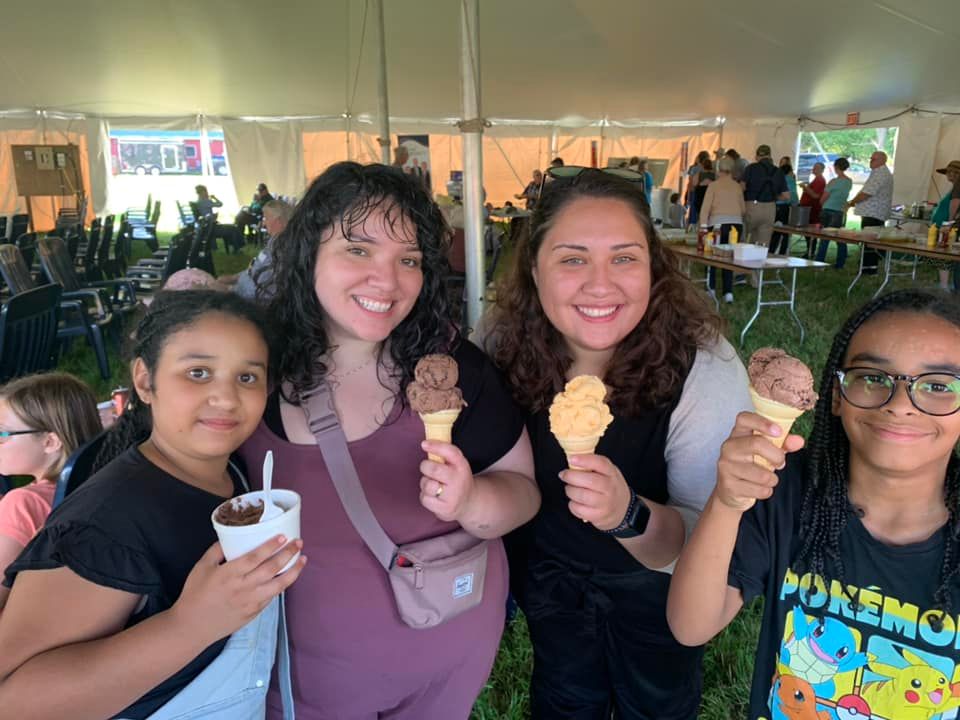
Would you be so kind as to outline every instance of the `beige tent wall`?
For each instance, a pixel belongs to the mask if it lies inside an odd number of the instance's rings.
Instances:
[[[0,115],[0,215],[9,215],[28,212],[26,197],[18,196],[10,145],[56,145],[75,144],[79,149],[81,172],[84,192],[88,194],[91,186],[87,146],[86,119],[74,117],[59,117],[34,113]],[[35,229],[44,231],[53,229],[58,211],[63,207],[72,208],[77,205],[73,197],[35,197],[31,199],[32,216]],[[87,221],[93,220],[93,205],[88,202]]]
[[[302,123],[295,121],[251,121],[223,119],[219,122],[223,130],[231,174],[237,197],[242,203],[251,197],[259,183],[266,183],[272,193],[294,196],[301,196],[306,176],[304,156]]]

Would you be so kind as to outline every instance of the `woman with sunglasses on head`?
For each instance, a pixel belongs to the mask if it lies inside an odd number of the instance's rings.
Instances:
[[[721,452],[716,488],[675,570],[668,607],[671,628],[681,643],[703,644],[729,624],[742,606],[761,595],[765,600],[748,717],[833,717],[844,709],[842,717],[935,718],[960,705],[957,689],[958,671],[957,614],[960,604],[958,503],[960,499],[960,412],[960,304],[947,295],[904,289],[876,299],[855,313],[835,337],[822,377],[812,433],[805,452],[802,437],[788,435],[782,451],[761,434],[779,435],[779,429],[754,413],[742,413]],[[777,472],[770,472],[753,461],[763,457]]]
[[[304,551],[321,559],[286,596],[292,663],[294,705],[299,720],[460,720],[468,717],[493,665],[504,624],[507,590],[507,564],[500,537],[531,518],[539,504],[527,434],[502,378],[479,348],[460,338],[452,322],[444,280],[447,273],[448,226],[420,180],[388,166],[341,162],[330,166],[311,183],[271,253],[273,274],[259,289],[272,297],[268,311],[285,343],[277,349],[280,384],[268,398],[263,421],[239,453],[251,465],[273,450],[276,477],[301,495]],[[405,622],[387,571],[365,542],[371,531],[356,526],[336,487],[346,481],[346,463],[352,464],[375,521],[393,545],[440,539],[460,530],[490,541],[483,569],[457,576],[435,609],[442,612],[457,598],[475,597],[477,605],[432,627],[412,627]],[[430,354],[449,354],[456,362],[456,376],[443,375],[461,390],[465,406],[452,429],[452,442],[424,441],[424,424],[407,399],[419,360]],[[319,447],[311,396],[329,389],[327,406],[342,430],[341,457],[333,459]],[[275,682],[268,695],[268,719],[281,718],[281,689]],[[411,567],[416,553],[396,554],[393,567]],[[428,564],[420,578],[434,576]]]
[[[535,518],[510,539],[512,589],[527,617],[534,653],[531,701],[533,718],[621,718],[693,718],[699,706],[701,650],[681,647],[671,635],[664,616],[670,569],[684,541],[686,523],[693,521],[712,489],[719,449],[740,410],[749,407],[745,370],[732,347],[720,336],[720,321],[678,269],[676,257],[659,242],[640,185],[611,173],[586,168],[576,176],[558,179],[547,185],[532,219],[531,235],[520,243],[511,275],[500,288],[485,345],[510,382],[515,399],[526,412],[542,506]],[[614,420],[601,439],[594,455],[577,455],[577,468],[572,470],[549,427],[548,406],[567,381],[583,373],[603,379]]]

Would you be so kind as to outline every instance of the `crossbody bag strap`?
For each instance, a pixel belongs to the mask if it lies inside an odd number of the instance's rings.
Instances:
[[[318,445],[339,498],[348,517],[356,530],[380,564],[388,571],[393,567],[398,551],[397,546],[387,535],[373,513],[366,498],[347,445],[346,438],[333,405],[329,384],[322,380],[315,389],[301,396],[300,404],[305,413],[308,426]]]

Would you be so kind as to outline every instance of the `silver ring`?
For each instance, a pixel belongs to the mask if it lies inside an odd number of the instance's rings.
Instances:
[[[438,487],[434,494],[434,498],[439,498],[442,494],[444,490],[444,486],[442,483],[438,483]]]

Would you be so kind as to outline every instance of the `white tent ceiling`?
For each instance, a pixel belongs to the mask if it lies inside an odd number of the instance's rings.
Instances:
[[[552,120],[575,116],[588,118],[793,117],[808,114],[917,105],[934,109],[960,108],[960,81],[955,74],[960,20],[959,0],[690,0],[672,3],[650,0],[481,0],[481,48],[484,116]],[[184,0],[37,0],[6,3],[0,31],[0,109],[48,108],[98,115],[167,116],[271,116],[360,114],[377,112],[373,13],[364,32],[365,0],[209,0],[195,3]],[[460,115],[458,0],[385,0],[391,115],[440,119]]]

